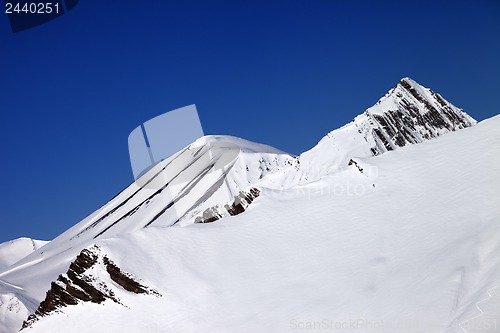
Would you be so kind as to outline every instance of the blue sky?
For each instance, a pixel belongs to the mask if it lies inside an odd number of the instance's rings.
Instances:
[[[343,125],[372,105],[403,77],[408,76],[438,92],[480,121],[500,113],[497,100],[500,89],[500,7],[499,1],[405,2],[300,0],[278,1],[113,1],[82,0],[73,10],[53,21],[23,32],[12,34],[6,15],[0,14],[0,110],[3,124],[0,133],[2,188],[0,196],[0,242],[24,236],[47,240],[53,238],[88,215],[133,181],[127,146],[128,133],[144,121],[181,106],[196,103],[205,134],[228,134],[267,144],[297,154],[310,148],[328,132]]]

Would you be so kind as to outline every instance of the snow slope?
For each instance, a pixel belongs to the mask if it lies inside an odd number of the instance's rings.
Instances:
[[[0,332],[14,332],[18,330],[20,319],[27,316],[30,312],[27,308],[25,304],[27,301],[18,299],[16,293],[17,287],[2,280],[0,280],[0,290],[3,290],[0,294]],[[7,270],[11,266],[23,258],[38,250],[49,242],[39,240],[35,240],[28,238],[20,238],[15,240],[10,241],[0,244],[0,272]],[[36,307],[36,304],[31,305]]]
[[[437,302],[436,327],[426,331],[444,332],[441,325],[474,323],[483,303],[498,305],[492,280],[484,277],[484,269],[496,277],[497,260],[479,267],[476,257],[462,263],[456,274],[458,258],[468,258],[463,251],[471,251],[472,257],[494,248],[497,235],[493,226],[499,211],[495,210],[498,160],[490,150],[498,150],[498,117],[484,122],[470,129],[476,121],[437,94],[405,77],[374,106],[342,128],[331,132],[315,147],[298,158],[271,147],[228,136],[207,136],[200,139],[157,165],[91,215],[46,245],[0,270],[0,333],[15,333],[26,318],[37,310],[39,314],[31,322],[34,332],[123,330],[123,318],[128,332],[141,331],[278,332],[298,329],[310,322],[308,318],[345,318],[344,305],[350,314],[406,323],[416,315],[422,305],[418,300]],[[138,294],[123,289],[128,278],[162,295]],[[76,262],[83,249],[95,252],[96,262]],[[449,294],[434,300],[432,293],[439,294],[445,290],[454,290],[455,307],[449,307]],[[65,304],[79,303],[64,308],[61,316],[48,311],[60,301]],[[404,302],[390,291],[392,285],[397,293],[409,288],[408,300]],[[434,318],[429,304],[420,318]],[[106,322],[89,319],[98,312],[106,317]],[[453,141],[442,135],[458,130]],[[415,264],[414,270],[403,265],[406,260]],[[440,254],[444,247],[455,255]],[[387,304],[391,300],[399,305],[394,308]],[[477,283],[476,275],[487,282]],[[116,269],[105,261],[116,262]],[[130,311],[137,311],[137,318],[133,318]],[[431,144],[423,141],[440,138]],[[472,223],[472,215],[481,222]],[[463,174],[471,177],[458,181]],[[436,279],[436,288],[429,286]]]
[[[148,332],[281,332],[334,330],[339,331],[430,332],[500,332],[499,319],[500,298],[497,290],[500,282],[500,175],[500,115],[472,127],[417,145],[413,145],[375,157],[357,158],[353,164],[315,182],[281,191],[262,188],[262,192],[243,214],[225,218],[213,223],[152,227],[106,239],[96,240],[100,252],[104,253],[122,269],[145,285],[158,291],[162,297],[127,292],[112,282],[106,272],[96,266],[85,273],[107,283],[122,304],[108,300],[100,304],[82,302],[36,321],[26,332],[84,332],[107,331]],[[483,313],[475,305],[485,298]]]
[[[52,282],[61,273],[66,271],[70,263],[82,249],[91,246],[98,239],[110,238],[151,226],[170,226],[176,224],[193,223],[196,217],[206,209],[218,203],[228,202],[243,189],[277,169],[291,164],[295,157],[271,147],[228,136],[208,136],[201,138],[178,153],[161,162],[91,215],[62,234],[41,249],[33,252],[9,267],[0,271],[0,295],[7,295],[9,302],[3,301],[5,315],[0,315],[0,333],[13,332],[10,328],[6,330],[5,318],[11,315],[17,318],[14,322],[18,328],[25,318],[25,308],[32,314],[43,299]],[[8,303],[20,303],[21,311],[7,311]]]
[[[462,110],[458,108],[433,91],[420,85],[410,78],[404,78],[373,106],[368,109],[348,124],[329,133],[314,148],[300,155],[300,165],[302,172],[301,179],[307,181],[316,180],[325,174],[346,166],[352,157],[364,157],[375,156],[411,144],[420,143],[440,136],[447,133],[475,125],[476,121]]]
[[[0,244],[0,272],[34,251],[38,250],[40,248],[49,242],[39,240],[35,240],[28,238],[20,238],[15,240],[10,241]]]

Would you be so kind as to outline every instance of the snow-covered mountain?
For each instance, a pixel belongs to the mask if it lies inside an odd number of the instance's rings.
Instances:
[[[352,321],[360,331],[369,331],[377,324],[381,331],[472,332],[479,326],[486,332],[500,332],[500,293],[500,256],[500,205],[499,183],[500,116],[479,123],[440,96],[405,77],[377,103],[347,125],[326,135],[315,147],[297,157],[271,147],[228,136],[205,136],[154,167],[97,211],[49,243],[0,269],[0,333],[14,333],[23,326],[26,332],[89,332],[93,331],[168,332],[284,332],[301,330],[352,330]],[[484,298],[484,306],[475,305]]]
[[[5,315],[0,315],[0,333],[11,332],[3,322],[14,313],[33,313],[43,299],[51,283],[61,273],[65,272],[68,266],[83,249],[92,245],[100,239],[105,239],[151,227],[167,227],[178,224],[193,223],[197,216],[201,216],[204,210],[220,203],[228,202],[253,183],[276,170],[292,164],[295,157],[271,147],[228,136],[205,136],[184,149],[158,164],[142,177],[121,192],[102,207],[43,247],[0,271],[0,294],[6,295],[6,300],[2,301],[3,308],[11,308]],[[20,326],[18,318],[14,326]]]
[[[420,85],[410,78],[403,78],[382,98],[377,103],[355,118],[348,124],[329,133],[313,148],[300,156],[301,167],[304,172],[307,181],[317,179],[323,175],[346,166],[352,157],[364,157],[375,156],[411,144],[420,143],[440,136],[444,134],[475,125],[476,121],[462,110],[458,108],[433,91]]]
[[[0,271],[12,265],[21,259],[25,257],[31,253],[37,250],[49,242],[43,241],[26,238],[20,238],[0,244]]]

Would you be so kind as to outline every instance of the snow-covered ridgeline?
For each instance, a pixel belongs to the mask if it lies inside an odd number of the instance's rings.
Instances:
[[[354,119],[350,124],[331,132],[320,141],[317,146],[297,157],[267,146],[228,136],[208,136],[202,138],[160,163],[94,213],[39,250],[24,254],[17,253],[19,260],[0,271],[0,293],[2,300],[0,307],[0,327],[10,327],[1,333],[12,333],[11,328],[26,320],[26,313],[33,313],[58,275],[67,271],[70,264],[83,249],[108,240],[144,234],[145,230],[172,227],[192,226],[197,217],[200,222],[236,215],[231,213],[247,209],[256,196],[248,197],[253,188],[260,189],[268,194],[278,190],[279,194],[295,193],[295,189],[332,174],[343,175],[342,170],[349,168],[350,159],[356,159],[355,167],[360,167],[364,159],[411,144],[423,142],[450,132],[475,125],[475,120],[437,94],[419,85],[411,79],[404,78],[376,104]],[[291,214],[311,218],[315,215],[294,208],[301,203],[297,202],[287,208]],[[280,195],[273,195],[280,202]],[[366,173],[363,179],[371,177]],[[268,204],[274,206],[272,199]]]
[[[354,157],[364,157],[375,156],[411,144],[420,143],[440,136],[447,133],[475,125],[476,121],[461,109],[455,106],[433,91],[420,85],[410,78],[404,78],[375,104],[348,124],[327,134],[317,145],[310,150],[300,155],[301,180],[309,181],[317,179],[326,174],[347,166],[348,161]]]

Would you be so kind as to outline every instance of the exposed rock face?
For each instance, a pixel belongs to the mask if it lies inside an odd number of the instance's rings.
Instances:
[[[351,159],[348,164],[348,166],[354,165],[358,170],[362,174],[364,169],[360,166],[358,162],[352,159]]]
[[[157,296],[161,296],[158,292],[139,283],[128,274],[124,272],[112,261],[107,256],[102,254],[99,247],[95,246],[90,249],[84,249],[71,264],[66,274],[59,275],[56,281],[52,282],[50,290],[47,291],[45,299],[41,302],[35,313],[31,314],[23,324],[22,328],[30,327],[35,322],[41,318],[55,312],[59,312],[64,307],[77,304],[80,302],[86,302],[101,303],[108,299],[114,301],[115,303],[122,304],[111,288],[104,281],[100,281],[93,276],[90,270],[94,268],[104,268],[108,273],[110,278],[126,291],[138,294],[151,294]]]
[[[410,78],[404,78],[374,105],[355,118],[348,124],[329,133],[312,149],[300,155],[300,168],[303,175],[299,182],[314,181],[331,172],[346,167],[352,157],[363,158],[379,155],[398,148],[436,138],[447,133],[475,125],[476,121],[461,109],[457,108],[435,92],[418,84]]]
[[[110,260],[104,255],[103,259],[106,269],[111,279],[126,290],[138,294],[146,294],[153,293],[159,295],[157,292],[150,290],[146,287],[142,285],[129,276],[124,272]]]
[[[419,143],[439,136],[446,133],[475,125],[476,121],[460,109],[448,102],[438,94],[431,90],[423,87],[409,78],[404,78],[373,107],[365,111],[366,119],[373,125],[372,134],[377,144],[373,147],[375,155],[409,144]]]
[[[257,188],[252,188],[248,191],[240,191],[238,195],[236,195],[231,203],[225,204],[223,208],[219,205],[209,208],[203,212],[203,215],[196,218],[194,223],[208,223],[213,222],[227,216],[232,216],[237,215],[244,212],[248,206],[252,203],[255,198],[259,196],[260,192]]]

